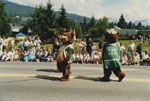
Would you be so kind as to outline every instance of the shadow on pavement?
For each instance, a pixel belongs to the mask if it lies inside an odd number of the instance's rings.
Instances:
[[[55,72],[55,70],[53,69],[39,69],[36,71],[47,72]]]
[[[85,80],[89,80],[97,82],[105,82],[103,81],[99,81],[100,77],[92,77],[80,76],[76,76],[78,77],[74,77],[74,79],[80,79]],[[118,80],[114,80],[110,79],[111,80],[106,82],[112,82],[110,81],[117,82],[118,82]]]
[[[0,84],[7,83],[13,83],[20,82],[24,82],[36,80],[38,79],[25,79],[23,80],[14,80],[10,81],[0,82]]]
[[[45,75],[38,75],[34,77],[37,78],[48,80],[56,81],[60,81],[60,78],[58,77]]]

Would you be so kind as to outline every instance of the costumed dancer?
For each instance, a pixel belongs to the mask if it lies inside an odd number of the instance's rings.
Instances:
[[[72,61],[71,60],[73,52],[73,45],[72,45],[73,43],[75,34],[71,31],[70,31],[68,32],[67,32],[60,36],[60,38],[63,43],[62,48],[59,49],[56,60],[57,60],[57,67],[59,71],[63,73],[63,77],[60,78],[60,81],[69,81],[70,79],[69,77],[71,73],[71,67],[70,69]]]
[[[106,43],[104,44],[102,56],[103,61],[104,77],[103,77],[98,80],[102,81],[107,82],[111,80],[109,79],[111,75],[112,71],[113,71],[114,74],[119,78],[118,81],[121,82],[123,78],[124,78],[126,74],[124,72],[123,73],[121,69],[122,65],[120,62],[120,52],[119,48],[120,48],[118,41],[117,43],[118,39],[118,34],[120,33],[116,30],[112,29],[108,30],[107,30],[105,34],[105,39]]]

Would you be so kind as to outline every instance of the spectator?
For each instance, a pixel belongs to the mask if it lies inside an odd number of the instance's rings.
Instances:
[[[135,46],[134,42],[132,41],[134,40],[130,40],[130,42],[128,46],[128,50],[129,48],[131,52],[134,52]]]
[[[88,53],[86,52],[84,55],[84,63],[89,63],[90,58]]]
[[[23,41],[24,51],[27,51],[29,47],[30,42],[25,38],[24,43]]]
[[[92,49],[93,43],[90,37],[87,42],[87,51],[91,57],[92,54]]]
[[[137,47],[136,50],[136,52],[140,55],[140,59],[142,59],[142,42],[140,42]]]
[[[87,43],[86,45],[86,40],[87,39],[83,38],[81,44],[81,48],[83,49],[81,49],[83,57],[84,59],[84,55],[86,50]]]
[[[99,45],[99,49],[103,49],[104,43],[104,41],[102,40],[100,40],[99,43],[98,47]]]
[[[98,52],[94,52],[96,53],[93,55],[93,59],[95,60],[93,60],[95,64],[98,64],[99,57]]]
[[[134,56],[133,54],[133,64],[135,65],[139,65],[140,59],[140,57],[138,53],[136,52]]]
[[[128,59],[126,53],[127,52],[124,52],[122,58],[121,56],[121,61],[122,65],[128,65]]]
[[[125,47],[122,43],[121,41],[120,44],[120,59],[122,57],[125,51]]]

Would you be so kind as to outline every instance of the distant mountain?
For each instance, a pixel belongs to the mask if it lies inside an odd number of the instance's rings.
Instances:
[[[21,5],[16,3],[10,2],[6,0],[0,0],[2,1],[7,5],[5,6],[7,14],[12,17],[13,16],[18,16],[16,15],[23,16],[29,16],[32,14],[30,13],[34,13],[33,12],[35,8],[34,8],[27,6]]]
[[[5,5],[6,11],[10,17],[19,16],[20,16],[24,17],[29,16],[34,12],[35,8],[27,6],[26,6],[19,4],[15,3],[5,0],[0,0],[2,1],[7,4],[6,5],[6,7]],[[84,18],[84,16],[82,16],[75,14],[67,13],[67,17],[74,20],[75,21],[82,22]],[[56,15],[56,17],[59,17],[60,16],[59,11],[55,11]],[[89,20],[90,22],[90,18],[86,17],[88,22]]]

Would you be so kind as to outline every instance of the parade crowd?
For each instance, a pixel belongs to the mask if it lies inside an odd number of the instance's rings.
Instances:
[[[10,38],[3,37],[2,39],[0,36],[0,61],[19,61],[30,62],[28,61],[35,62],[54,62],[55,60],[60,47],[61,42],[56,38],[53,39],[53,49],[41,47],[41,41],[39,37],[27,38],[20,40],[19,41],[14,39]],[[84,38],[82,39],[77,40],[76,46],[74,45],[75,46],[74,51],[75,51],[72,58],[73,63],[79,63],[83,64],[84,63],[95,64],[99,64],[103,62],[102,59],[102,54],[103,50],[104,42],[103,40],[100,40],[97,48],[94,42],[93,43],[91,38],[88,38],[87,40]],[[142,42],[139,42],[138,46],[135,46],[135,45],[132,39],[127,47],[126,48],[123,44],[124,43],[118,43],[120,46],[120,62],[124,65],[150,65],[150,57],[149,53],[147,49],[142,53]],[[125,49],[127,48],[128,50],[128,52],[126,54]]]

